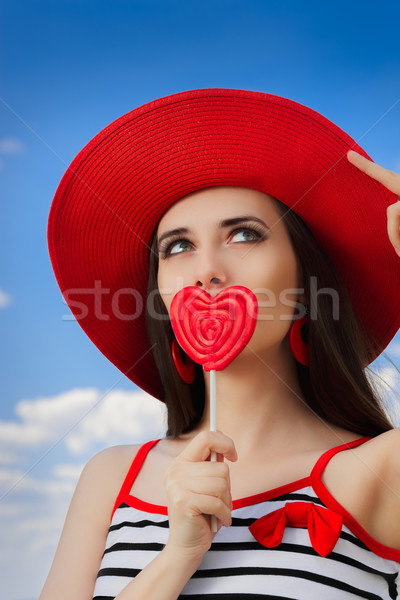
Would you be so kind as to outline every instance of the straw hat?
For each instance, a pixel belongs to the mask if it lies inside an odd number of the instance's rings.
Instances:
[[[400,326],[400,267],[386,232],[386,208],[397,199],[381,185],[360,172],[347,161],[346,153],[351,148],[367,156],[348,135],[318,113],[290,100],[260,92],[220,89],[205,89],[185,92],[156,100],[133,110],[110,124],[86,145],[67,170],[56,192],[49,216],[48,239],[51,260],[58,283],[79,324],[104,355],[136,384],[161,400],[163,393],[145,331],[145,310],[150,244],[154,230],[163,213],[177,200],[198,189],[219,185],[248,187],[272,195],[293,209],[307,224],[322,248],[328,253],[349,290],[356,313],[377,341],[373,359],[386,347]]]

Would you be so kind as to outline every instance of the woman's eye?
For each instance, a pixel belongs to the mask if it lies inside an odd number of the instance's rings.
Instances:
[[[261,237],[258,233],[253,231],[249,229],[244,229],[233,233],[231,240],[232,241],[245,242],[258,240]]]
[[[161,259],[167,258],[172,255],[185,253],[192,250],[193,246],[190,241],[183,239],[176,239],[169,242],[164,240],[159,247],[159,254]],[[254,228],[243,228],[239,229],[239,228],[230,233],[229,242],[239,243],[252,242],[257,242],[262,240],[266,237],[264,232],[259,232]]]
[[[184,240],[171,244],[167,251],[168,254],[174,254],[184,252],[190,249],[192,245],[188,242]]]

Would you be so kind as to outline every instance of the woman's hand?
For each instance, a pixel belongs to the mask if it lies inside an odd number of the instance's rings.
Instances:
[[[168,497],[168,511],[170,527],[170,537],[167,545],[172,547],[177,556],[200,560],[211,545],[214,535],[211,531],[210,520],[210,515],[215,515],[218,520],[218,530],[223,525],[227,526],[231,525],[231,512],[232,506],[230,481],[228,464],[222,462],[224,457],[231,461],[237,461],[237,456],[234,444],[232,440],[219,432],[209,432],[203,431],[192,440],[185,449],[174,461],[167,473],[164,480]],[[209,458],[212,451],[217,452],[218,462],[210,462]]]
[[[399,201],[400,199],[400,175],[392,171],[386,169],[367,159],[354,151],[349,151],[347,155],[349,161],[360,170],[385,186],[390,191],[397,195]],[[387,210],[387,226],[389,239],[398,255],[400,256],[400,201],[389,206]]]

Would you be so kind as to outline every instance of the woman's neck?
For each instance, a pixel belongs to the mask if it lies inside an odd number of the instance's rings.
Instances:
[[[287,451],[292,453],[294,444],[299,451],[299,446],[306,449],[323,444],[325,440],[331,440],[332,445],[341,444],[341,439],[336,429],[318,417],[306,403],[299,384],[294,360],[289,351],[282,348],[282,352],[271,352],[269,356],[257,356],[249,348],[224,370],[216,373],[217,428],[234,440],[239,456],[251,458],[260,453],[274,455]],[[206,403],[204,414],[200,426],[196,431],[209,428],[209,406],[210,378],[209,373],[205,373]]]

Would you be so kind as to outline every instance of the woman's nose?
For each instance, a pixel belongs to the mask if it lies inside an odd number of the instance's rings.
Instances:
[[[203,283],[202,281],[198,280],[195,285],[198,287],[200,287],[208,291],[209,290],[215,285],[215,286],[221,283],[221,279],[220,279],[216,277],[212,277],[209,283],[207,285],[207,282]]]
[[[227,279],[225,271],[222,267],[222,265],[217,265],[212,259],[205,263],[203,262],[196,270],[194,279],[196,287],[199,287],[209,292],[213,288],[221,289],[226,286]]]

